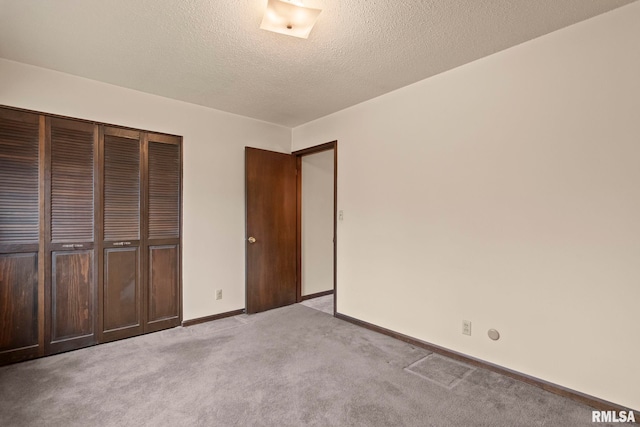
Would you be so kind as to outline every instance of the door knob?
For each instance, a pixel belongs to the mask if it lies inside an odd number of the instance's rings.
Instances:
[[[252,244],[256,242],[256,239],[253,237],[249,237],[248,240],[248,242]]]

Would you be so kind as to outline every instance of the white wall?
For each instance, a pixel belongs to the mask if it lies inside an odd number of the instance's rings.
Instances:
[[[302,255],[302,296],[333,290],[333,244],[334,222],[334,149],[318,153],[302,156]]]
[[[185,320],[245,308],[244,255],[244,145],[290,153],[291,130],[287,128],[206,108],[40,68],[0,59],[0,105],[11,106],[183,136],[184,170],[183,307]],[[215,289],[223,289],[223,300],[215,301]]]
[[[344,210],[344,221],[338,223],[338,312],[635,409],[640,409],[639,329],[640,267],[640,2],[630,5],[293,129],[293,149],[299,149],[338,139],[338,209]],[[473,321],[473,336],[461,335],[462,319]],[[497,343],[487,339],[487,329],[496,327],[503,336]]]

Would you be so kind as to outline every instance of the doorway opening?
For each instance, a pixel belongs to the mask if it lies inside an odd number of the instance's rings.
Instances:
[[[291,153],[296,156],[297,180],[297,271],[296,298],[297,302],[333,295],[333,305],[332,314],[336,313],[336,217],[337,195],[337,141],[327,143]]]

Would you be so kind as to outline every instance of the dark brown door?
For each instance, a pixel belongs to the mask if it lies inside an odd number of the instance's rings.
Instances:
[[[181,319],[181,292],[180,271],[181,249],[180,245],[181,225],[181,138],[172,136],[155,134],[147,134],[143,143],[148,146],[147,172],[148,188],[146,195],[146,234],[143,241],[147,267],[145,280],[146,286],[146,314],[145,333],[180,325]]]
[[[46,234],[46,268],[45,305],[47,324],[45,332],[45,348],[47,355],[97,343],[97,257],[95,251],[95,181],[97,162],[97,125],[89,123],[47,117],[48,183],[46,218],[49,227]]]
[[[296,303],[296,156],[246,147],[245,151],[246,219],[246,313],[255,313],[291,304]]]
[[[0,363],[6,363],[24,358],[37,356],[43,349],[39,338],[41,321],[40,310],[41,306],[38,267],[40,259],[39,250],[39,140],[40,120],[38,115],[0,109]]]
[[[143,332],[143,324],[141,262],[141,234],[140,230],[141,216],[141,153],[140,132],[116,128],[104,127],[102,141],[104,171],[103,180],[103,228],[102,253],[103,261],[101,278],[102,304],[101,310],[102,342],[138,335]]]

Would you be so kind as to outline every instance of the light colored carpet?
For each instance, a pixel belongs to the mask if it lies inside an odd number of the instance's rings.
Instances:
[[[300,304],[326,313],[332,315],[333,315],[334,311],[334,295],[327,295],[325,296],[319,297],[303,301]]]
[[[0,368],[0,425],[7,426],[374,426],[591,426],[591,408],[480,368],[468,369],[425,350],[361,328],[299,304],[294,305],[250,316],[243,315],[185,328],[174,329]]]

